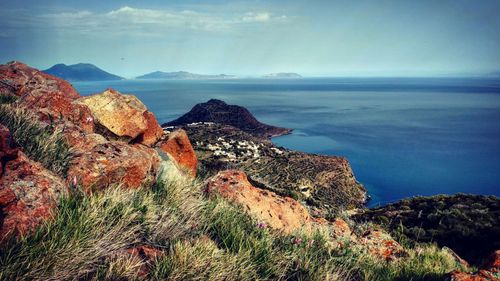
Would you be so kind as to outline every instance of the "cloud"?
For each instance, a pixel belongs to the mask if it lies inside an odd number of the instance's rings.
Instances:
[[[46,21],[46,25],[51,26],[60,31],[87,33],[108,31],[114,34],[122,34],[145,36],[160,36],[165,32],[166,28],[182,29],[215,32],[226,31],[231,30],[239,26],[252,24],[254,25],[271,24],[286,21],[286,16],[276,16],[267,11],[257,12],[250,12],[226,15],[204,13],[190,10],[177,10],[145,9],[126,6],[103,13],[95,13],[85,10],[79,11],[45,14],[38,16],[40,21]]]
[[[283,21],[287,19],[288,18],[284,15],[280,16],[275,16],[272,14],[268,12],[260,12],[256,13],[252,12],[249,12],[240,18],[241,22],[249,23],[264,22],[279,21]]]

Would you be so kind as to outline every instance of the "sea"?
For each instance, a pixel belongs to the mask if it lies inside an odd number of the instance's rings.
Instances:
[[[108,88],[113,88],[123,93],[134,94],[155,114],[160,123],[172,120],[187,112],[196,104],[214,98],[248,108],[258,120],[268,124],[295,129],[292,134],[273,138],[275,145],[310,153],[344,156],[350,161],[355,176],[367,189],[371,198],[367,206],[372,207],[384,205],[406,197],[464,193],[500,196],[500,78],[305,78],[301,79],[236,79],[214,80],[133,80],[73,83],[76,89],[83,95],[98,93]]]

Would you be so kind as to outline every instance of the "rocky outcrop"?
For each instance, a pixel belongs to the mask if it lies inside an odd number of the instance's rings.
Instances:
[[[195,105],[188,113],[173,121],[163,124],[163,126],[174,126],[187,125],[192,123],[207,122],[212,122],[221,124],[230,125],[255,136],[265,138],[269,138],[290,133],[293,130],[268,125],[260,122],[245,108],[237,105],[227,105],[224,101],[212,99],[207,102]]]
[[[93,118],[88,108],[74,101],[81,97],[74,88],[68,82],[50,75],[46,74],[19,62],[13,62],[6,65],[0,65],[0,93],[15,95],[20,97],[15,104],[29,109],[36,113],[45,123],[53,123],[63,118],[77,125],[83,130],[87,132],[94,132],[94,127]]]
[[[159,148],[164,152],[171,156],[181,169],[187,169],[191,175],[191,176],[196,177],[197,167],[198,161],[195,153],[187,134],[184,130],[180,129],[170,133],[167,135],[166,139],[159,143]]]
[[[159,167],[160,158],[154,149],[140,145],[136,145],[132,146],[118,141],[106,141],[101,144],[100,140],[90,149],[75,156],[68,171],[68,180],[75,181],[87,191],[101,190],[113,185],[120,185],[125,188],[138,188],[142,186],[146,186],[154,181]]]
[[[288,197],[283,197],[279,196],[273,192],[260,189],[253,186],[249,183],[246,176],[243,172],[235,170],[227,170],[219,173],[208,181],[206,191],[210,194],[215,192],[228,200],[241,206],[249,214],[266,223],[271,227],[282,231],[289,234],[302,229],[310,230],[314,220],[309,214],[306,208],[296,201]]]
[[[0,176],[0,241],[6,239],[12,235],[21,236],[25,235],[32,231],[44,221],[51,218],[54,210],[57,205],[59,198],[67,192],[66,186],[60,178],[51,172],[43,168],[41,164],[27,158],[25,154],[14,147],[7,129],[0,124],[0,149],[2,172]]]
[[[251,183],[259,187],[273,191],[281,195],[290,196],[305,202],[311,207],[313,216],[322,217],[342,209],[361,208],[366,200],[366,190],[356,179],[347,159],[343,157],[316,155],[290,150],[276,146],[269,141],[251,135],[231,126],[212,123],[202,123],[183,127],[189,135],[201,164],[210,174],[214,174],[231,166],[246,172]]]
[[[297,201],[289,197],[282,197],[271,191],[261,189],[252,185],[243,172],[236,170],[226,170],[219,173],[207,181],[205,190],[208,195],[216,194],[239,206],[259,223],[256,227],[269,227],[287,234],[293,234],[298,231],[309,233],[319,228],[328,228],[332,239],[328,243],[329,247],[335,250],[343,248],[349,243],[354,247],[358,247],[377,259],[387,261],[396,261],[408,255],[401,245],[394,240],[390,235],[382,230],[373,230],[367,231],[360,236],[356,235],[345,221],[339,218],[332,221],[312,217],[307,208]]]
[[[107,132],[101,132],[106,135],[111,136],[108,132],[122,140],[131,141],[137,139],[137,142],[152,146],[161,137],[162,131],[156,120],[152,114],[148,112],[146,106],[134,96],[130,95],[124,95],[112,89],[108,89],[102,93],[79,99],[79,103],[88,106],[94,117],[96,122],[102,126]]]
[[[22,97],[27,94],[35,96],[42,96],[46,94],[57,93],[62,94],[71,99],[75,99],[79,97],[79,95],[75,89],[66,81],[61,79],[44,73],[38,70],[16,61],[14,61],[4,65],[0,65],[0,94],[10,94]]]

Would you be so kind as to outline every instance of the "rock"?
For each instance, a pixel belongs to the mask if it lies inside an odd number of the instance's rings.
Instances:
[[[398,259],[402,257],[406,257],[407,254],[403,247],[393,239],[390,235],[383,231],[379,230],[368,230],[360,237],[359,242],[361,245],[367,248],[369,253],[376,258],[382,259],[386,261],[393,261]]]
[[[187,134],[184,130],[180,129],[173,132],[168,135],[166,139],[159,144],[159,148],[171,156],[179,166],[188,170],[193,177],[196,176],[198,160],[192,146]]]
[[[27,94],[35,96],[41,96],[52,93],[57,93],[62,94],[71,99],[75,99],[80,97],[76,90],[67,81],[45,73],[21,63],[21,62],[14,61],[4,65],[0,65],[0,93],[15,95],[21,97]]]
[[[58,121],[61,117],[77,125],[86,132],[94,132],[94,127],[93,118],[89,110],[86,106],[73,102],[81,97],[74,88],[68,82],[53,76],[44,73],[19,62],[13,62],[6,65],[0,65],[0,93],[15,95],[20,97],[15,104],[32,110],[39,116],[41,120],[50,123],[54,121]]]
[[[76,154],[72,162],[68,171],[68,181],[72,181],[76,178],[77,183],[88,192],[95,190],[101,190],[115,184],[120,184],[125,188],[138,188],[144,185],[147,185],[155,180],[159,165],[160,159],[157,152],[153,149],[142,145],[130,145],[116,141],[109,141],[102,143],[100,139],[95,142],[90,141],[90,150]]]
[[[23,236],[34,230],[44,221],[52,218],[54,209],[56,208],[59,199],[63,195],[67,194],[68,190],[62,179],[46,169],[39,163],[31,160],[22,152],[14,149],[6,140],[11,138],[6,132],[6,128],[0,125],[0,155],[3,155],[2,159],[3,173],[0,178],[0,241],[4,240],[12,235],[19,236]]]
[[[278,196],[273,192],[260,189],[253,186],[249,183],[246,176],[243,172],[235,170],[229,170],[220,172],[208,181],[206,191],[210,194],[215,192],[230,201],[243,207],[243,209],[256,219],[266,223],[272,228],[282,231],[288,235],[302,228],[307,229],[311,228],[313,221],[306,208],[296,201],[291,198]]]
[[[140,265],[138,273],[138,277],[144,278],[149,275],[152,264],[159,258],[163,257],[164,253],[160,250],[152,247],[143,245],[144,246],[138,246],[127,250],[126,253],[131,256],[140,261]]]
[[[255,136],[265,138],[269,138],[290,133],[293,130],[268,125],[260,122],[245,108],[237,105],[227,105],[224,101],[212,99],[207,102],[195,105],[188,113],[173,121],[163,124],[163,126],[172,126],[187,125],[192,123],[205,122],[211,122],[233,126]]]
[[[155,125],[148,121],[149,114],[144,115],[147,110],[146,106],[134,96],[130,95],[124,95],[112,89],[108,89],[102,93],[82,98],[77,101],[89,107],[92,114],[96,119],[94,120],[115,136],[120,137],[126,141],[130,141],[145,133],[148,129],[148,125]],[[151,133],[148,133],[148,141],[151,141]]]
[[[163,135],[164,134],[163,130],[158,123],[153,113],[152,113],[148,111],[144,111],[143,115],[146,120],[147,126],[146,130],[140,135],[138,137],[136,141],[138,143],[145,144],[143,145],[151,146],[155,145],[158,141]]]

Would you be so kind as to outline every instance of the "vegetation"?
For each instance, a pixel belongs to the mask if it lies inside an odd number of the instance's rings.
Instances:
[[[33,114],[25,109],[16,106],[3,104],[5,105],[0,105],[0,123],[6,126],[10,131],[17,143],[21,146],[23,151],[30,158],[41,163],[46,168],[64,177],[65,177],[71,158],[70,146],[66,142],[62,134],[62,129],[58,128],[39,122]]]
[[[14,102],[18,99],[17,96],[9,94],[0,94],[0,105],[3,104],[10,104]]]
[[[368,220],[380,224],[391,231],[394,237],[411,246],[418,242],[435,242],[441,246],[446,246],[451,248],[468,261],[478,265],[485,257],[500,247],[500,199],[493,196],[483,196],[459,194],[454,196],[447,196],[443,195],[428,197],[420,197],[403,200],[387,206],[370,210],[355,219],[360,220]]]
[[[262,227],[239,208],[219,198],[210,199],[205,197],[199,184],[183,177],[177,172],[165,171],[153,188],[134,190],[124,190],[118,187],[90,195],[85,195],[76,188],[69,197],[61,200],[55,220],[46,223],[35,233],[18,241],[11,241],[0,248],[0,280],[70,280],[78,279],[93,280],[137,280],[139,269],[145,265],[144,261],[127,253],[126,250],[138,245],[150,245],[166,253],[149,265],[149,279],[174,280],[408,280],[440,280],[443,274],[458,266],[450,256],[433,246],[424,246],[418,250],[410,250],[410,257],[404,261],[389,264],[375,261],[354,246],[341,251],[329,247],[330,236],[326,228],[309,235],[301,233],[284,236],[266,227]]]

